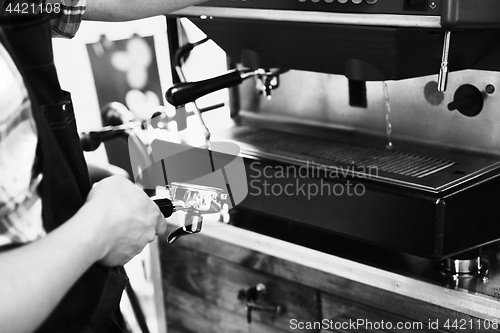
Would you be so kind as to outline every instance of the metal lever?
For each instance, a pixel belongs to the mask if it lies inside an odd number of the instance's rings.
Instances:
[[[448,78],[449,69],[448,68],[448,62],[450,42],[451,32],[447,31],[445,32],[441,66],[438,77],[438,91],[442,92],[446,91]]]
[[[88,152],[95,151],[99,147],[101,143],[106,142],[113,139],[121,137],[128,137],[127,131],[132,129],[137,126],[139,126],[134,123],[125,124],[116,126],[107,126],[95,131],[85,132],[80,134],[80,143],[83,150]]]
[[[278,315],[283,313],[283,307],[280,305],[262,305],[252,302],[247,302],[246,306],[247,314],[247,323],[251,324],[252,318],[252,310],[274,313]]]
[[[246,290],[243,289],[238,292],[238,299],[244,304],[247,314],[247,322],[250,324],[252,320],[252,311],[258,311],[274,313],[277,315],[284,313],[285,309],[284,306],[280,305],[260,304],[256,302],[259,300],[265,300],[267,297],[267,288],[264,284],[260,283]]]
[[[212,92],[239,84],[243,81],[242,73],[237,70],[233,70],[233,71],[217,77],[195,82],[184,82],[176,84],[167,90],[166,95],[166,99],[171,105],[176,106],[184,105]]]
[[[256,77],[261,82],[262,86],[261,90],[268,99],[272,89],[277,88],[278,85],[277,76],[286,71],[278,68],[268,70],[258,69],[253,71],[248,69],[242,70],[233,70],[223,75],[205,80],[193,82],[182,82],[175,85],[168,89],[165,95],[166,99],[171,105],[176,106],[184,105],[212,92],[240,84],[245,80],[252,77]]]

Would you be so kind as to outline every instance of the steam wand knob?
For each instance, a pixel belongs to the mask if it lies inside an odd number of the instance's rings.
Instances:
[[[448,108],[450,111],[457,110],[462,114],[468,117],[473,117],[478,115],[482,111],[484,104],[484,99],[483,95],[479,89],[474,86],[469,84],[466,84],[459,87],[456,91],[452,102],[448,104]]]

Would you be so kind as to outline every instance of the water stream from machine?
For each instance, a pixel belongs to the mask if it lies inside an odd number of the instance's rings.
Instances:
[[[386,81],[383,81],[384,104],[385,108],[386,133],[388,142],[386,146],[389,150],[393,147],[392,138],[391,140],[392,126],[390,116],[391,110],[388,85]]]

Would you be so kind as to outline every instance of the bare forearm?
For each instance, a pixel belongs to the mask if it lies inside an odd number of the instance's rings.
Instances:
[[[206,0],[151,0],[147,1],[141,0],[87,0],[87,8],[83,18],[87,20],[108,21],[122,21],[138,19],[165,14],[187,7],[205,2]]]
[[[50,313],[77,279],[89,268],[91,264],[100,259],[102,247],[97,246],[99,241],[86,226],[85,217],[89,215],[78,213],[68,222],[42,239],[17,249],[8,251],[0,254],[0,301],[0,330],[8,329],[12,333],[33,331]]]

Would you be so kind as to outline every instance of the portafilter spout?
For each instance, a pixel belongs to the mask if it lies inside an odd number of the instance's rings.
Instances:
[[[183,236],[198,233],[202,230],[203,219],[203,215],[219,213],[222,209],[223,202],[227,199],[227,194],[221,189],[214,187],[205,186],[186,183],[180,183],[174,182],[167,186],[169,198],[155,199],[154,200],[166,218],[175,212],[183,211],[187,214],[181,226],[171,231],[167,237],[167,242],[172,243],[179,238]]]

